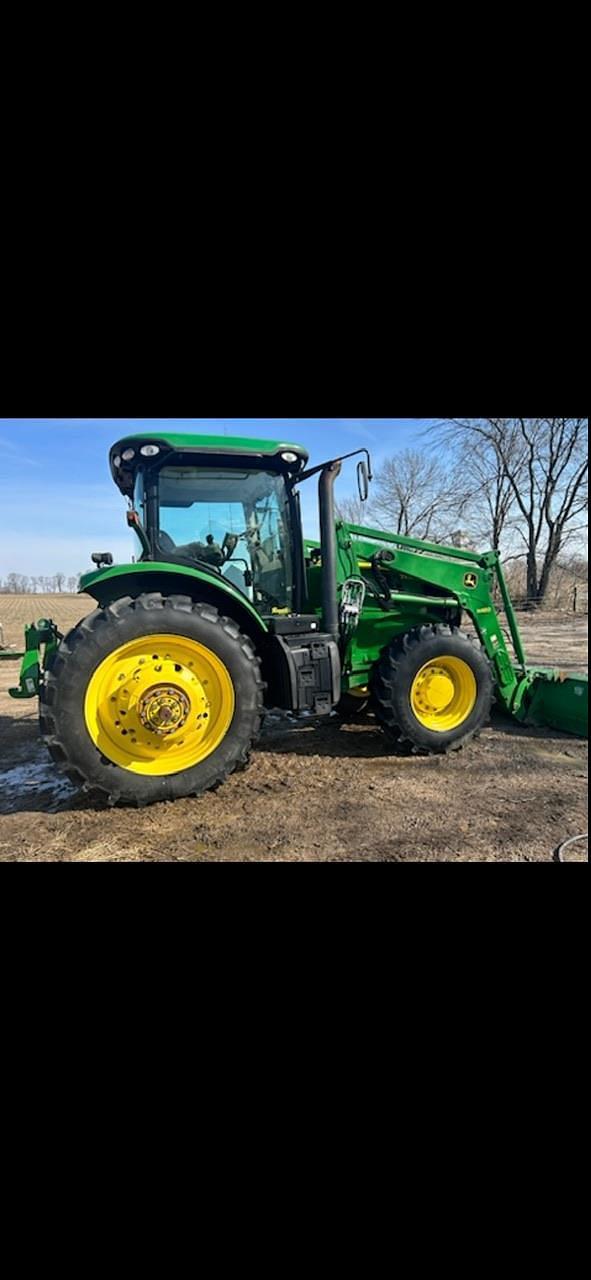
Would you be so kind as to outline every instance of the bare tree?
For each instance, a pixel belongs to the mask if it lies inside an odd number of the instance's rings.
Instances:
[[[349,524],[361,526],[367,525],[370,513],[367,503],[363,503],[359,497],[351,497],[347,498],[341,498],[337,503],[337,517]]]
[[[588,464],[587,447],[588,419],[581,418],[447,419],[445,426],[448,439],[462,450],[469,467],[472,458],[483,454],[488,466],[496,465],[496,481],[486,489],[487,499],[500,514],[502,535],[511,512],[515,511],[514,531],[523,548],[515,555],[526,560],[526,591],[530,603],[540,605],[545,601],[552,570],[564,548],[586,527]]]
[[[31,581],[28,576],[12,572],[9,574],[3,588],[4,592],[10,594],[29,594],[31,591]]]
[[[457,475],[424,452],[407,449],[385,461],[376,479],[376,495],[372,502],[372,509],[378,524],[392,532],[425,540],[435,540],[445,536],[449,537],[461,511],[462,504]]]
[[[59,572],[54,575],[55,589],[56,593],[61,593],[63,589],[65,578],[64,573]]]
[[[460,501],[460,515],[468,523],[475,544],[489,546],[496,550],[500,549],[505,532],[510,526],[510,522],[515,505],[515,494],[504,468],[495,451],[486,441],[475,440],[471,449],[468,461],[462,464],[465,494]]]

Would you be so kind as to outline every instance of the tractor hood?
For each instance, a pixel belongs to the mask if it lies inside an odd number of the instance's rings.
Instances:
[[[201,459],[205,464],[214,460],[223,464],[223,460],[250,468],[256,467],[274,469],[295,477],[305,468],[309,455],[302,446],[287,442],[225,436],[178,434],[162,432],[128,436],[117,442],[110,451],[110,466],[114,481],[122,494],[129,499],[133,494],[136,475],[140,467],[168,460],[174,455],[175,460],[182,458],[188,464],[198,465]]]

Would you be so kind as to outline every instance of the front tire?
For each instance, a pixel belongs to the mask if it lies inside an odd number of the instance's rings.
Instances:
[[[460,749],[470,741],[489,720],[494,691],[492,671],[482,646],[454,628],[445,626],[421,627],[394,641],[385,652],[374,677],[373,686],[377,716],[387,734],[402,747],[420,754],[441,754]]]
[[[57,765],[76,785],[113,803],[141,805],[201,794],[227,779],[236,768],[245,764],[260,728],[263,711],[263,686],[259,661],[250,641],[232,620],[220,615],[214,607],[182,596],[166,597],[156,593],[121,600],[89,616],[65,638],[53,660],[40,693],[42,734]]]

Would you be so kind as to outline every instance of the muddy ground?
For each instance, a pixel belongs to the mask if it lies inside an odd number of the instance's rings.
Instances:
[[[391,748],[371,717],[354,725],[343,725],[335,718],[322,724],[271,715],[250,766],[214,794],[136,812],[99,808],[61,780],[38,738],[36,701],[13,702],[6,693],[19,674],[16,662],[0,662],[0,861],[362,861],[485,861],[549,862],[559,841],[587,830],[587,743],[554,732],[526,729],[499,717],[460,755],[439,759],[409,759],[391,754]],[[587,620],[556,616],[522,622],[530,663],[587,670]],[[54,603],[51,612],[65,629],[84,611],[78,600]],[[0,596],[0,621],[4,621],[7,643],[18,643],[20,624],[14,604],[9,621]],[[573,858],[587,857],[585,844],[572,849]]]

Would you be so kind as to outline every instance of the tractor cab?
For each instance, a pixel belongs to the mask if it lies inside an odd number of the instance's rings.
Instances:
[[[110,464],[115,483],[131,505],[127,519],[137,538],[137,561],[204,569],[222,577],[239,590],[262,616],[296,612],[299,606],[303,548],[298,506],[292,484],[304,470],[309,455],[301,446],[264,440],[180,435],[144,435],[123,439],[111,449]]]

